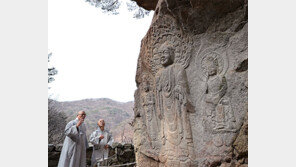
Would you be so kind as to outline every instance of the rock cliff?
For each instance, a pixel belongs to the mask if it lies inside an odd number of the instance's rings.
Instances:
[[[142,40],[140,54],[138,60],[136,77],[137,89],[135,93],[134,120],[133,124],[134,130],[134,141],[137,165],[141,167],[151,166],[186,167],[193,166],[209,167],[224,166],[247,166],[248,162],[248,81],[248,15],[247,0],[159,0],[158,1],[136,0],[139,5],[146,9],[151,9],[155,11],[151,25],[146,35]]]

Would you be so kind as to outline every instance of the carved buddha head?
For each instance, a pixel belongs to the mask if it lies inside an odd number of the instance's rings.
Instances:
[[[213,76],[217,74],[218,70],[218,68],[219,64],[218,66],[218,60],[215,58],[211,56],[207,57],[205,64],[206,62],[207,73],[208,71],[208,76]]]
[[[166,43],[164,43],[160,46],[158,54],[159,53],[161,55],[160,58],[160,63],[165,67],[170,65],[174,63],[174,48],[169,44],[165,42]]]

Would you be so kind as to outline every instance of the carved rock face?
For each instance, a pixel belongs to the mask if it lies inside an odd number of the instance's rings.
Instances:
[[[155,9],[155,13],[150,28],[142,41],[138,64],[136,79],[138,89],[135,93],[135,106],[134,137],[137,165],[141,167],[145,166],[168,166],[173,167],[186,166],[215,166],[236,164],[237,165],[247,164],[247,135],[243,132],[247,131],[247,102],[248,96],[247,75],[247,50],[248,46],[247,35],[247,4],[242,0],[230,1],[226,0],[212,1],[191,1],[159,0]]]
[[[166,43],[165,43],[161,45],[159,49],[158,54],[160,54],[160,61],[161,65],[165,67],[169,65],[173,64],[174,60],[174,50],[171,45],[169,45]]]
[[[162,54],[161,58],[160,56],[161,61],[160,59],[161,64],[165,67],[171,64],[172,64],[173,60],[172,62],[172,56],[170,55],[168,50],[165,50]]]
[[[211,57],[209,57],[206,63],[207,72],[208,76],[213,76],[217,74],[218,68],[218,64],[217,60]]]

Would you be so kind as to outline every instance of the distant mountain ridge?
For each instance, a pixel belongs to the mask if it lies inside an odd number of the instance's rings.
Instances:
[[[83,110],[85,111],[87,115],[85,121],[87,129],[87,137],[89,137],[92,132],[97,129],[97,121],[101,118],[105,120],[106,124],[106,128],[113,134],[114,138],[117,142],[132,142],[133,134],[133,130],[130,124],[134,118],[134,114],[133,109],[134,103],[133,101],[125,102],[120,102],[107,98],[95,98],[90,99],[86,99],[73,101],[69,101],[61,102],[55,101],[57,107],[59,111],[64,113],[68,117],[67,121],[75,119],[78,111]]]

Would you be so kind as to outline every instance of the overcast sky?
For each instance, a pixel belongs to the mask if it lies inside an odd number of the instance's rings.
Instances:
[[[138,55],[139,55],[141,39],[144,37],[151,23],[153,12],[148,16],[143,19],[134,19],[132,15],[133,14],[122,8],[120,15],[110,15],[104,14],[98,9],[82,0],[50,0],[48,3],[48,53],[52,52],[51,63],[58,71],[58,75],[55,76],[55,81],[50,84],[49,94],[55,99],[59,101],[65,101],[78,100],[88,98],[110,98],[121,102],[132,101],[134,92],[136,88],[135,77]]]

